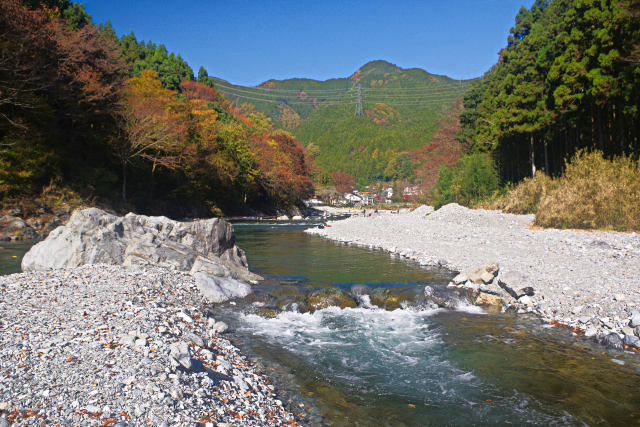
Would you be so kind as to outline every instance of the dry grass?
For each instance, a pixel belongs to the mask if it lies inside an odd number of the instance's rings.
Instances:
[[[487,209],[500,209],[507,213],[522,214],[534,213],[537,212],[540,200],[547,196],[547,194],[558,188],[559,182],[549,177],[543,173],[539,173],[533,178],[527,178],[515,186],[510,189],[504,194],[484,203],[481,207]]]
[[[511,213],[536,213],[535,224],[543,227],[587,229],[608,229],[622,231],[640,231],[640,168],[638,162],[626,157],[618,157],[611,160],[605,159],[600,152],[590,152],[581,151],[567,165],[565,173],[562,177],[553,180],[540,172],[535,179],[527,179],[501,197],[488,203],[484,207],[504,210]]]

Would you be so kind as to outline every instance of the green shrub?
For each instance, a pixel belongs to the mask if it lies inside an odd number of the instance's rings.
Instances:
[[[438,208],[445,204],[454,202],[462,205],[469,206],[476,204],[496,194],[500,189],[499,178],[494,163],[487,153],[476,153],[463,156],[456,165],[450,168],[442,164],[433,193],[434,207]]]

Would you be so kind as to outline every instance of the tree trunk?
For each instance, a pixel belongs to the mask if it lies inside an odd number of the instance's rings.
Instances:
[[[536,169],[535,165],[534,144],[534,137],[532,132],[530,135],[530,153],[531,171],[531,175],[533,179],[535,176]]]
[[[550,175],[549,166],[548,149],[547,145],[547,139],[545,138],[543,139],[544,151],[545,170],[545,174]]]
[[[122,200],[126,202],[127,201],[126,186],[126,177],[127,179],[126,170],[126,161],[122,163]]]

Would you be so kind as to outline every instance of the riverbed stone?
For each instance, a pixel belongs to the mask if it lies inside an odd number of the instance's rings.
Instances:
[[[498,295],[480,291],[477,298],[475,302],[477,306],[478,305],[483,305],[500,306],[504,305],[504,300]]]
[[[486,284],[491,282],[497,274],[499,270],[499,266],[495,263],[475,268],[465,272],[467,279],[472,282],[478,284]]]
[[[226,332],[229,328],[227,324],[222,321],[218,321],[211,327],[211,331],[214,333],[218,333],[218,334]]]
[[[276,309],[267,307],[261,307],[256,310],[256,314],[257,314],[262,317],[267,318],[276,318],[280,313],[280,311]]]
[[[464,273],[458,273],[451,281],[457,285],[459,285],[464,284],[468,279],[467,275]]]
[[[603,337],[600,342],[603,345],[608,348],[620,350],[624,350],[624,345],[623,340],[617,333],[611,332]]]
[[[14,425],[131,425],[146,424],[162,426],[169,420],[171,424],[198,425],[203,418],[203,408],[216,415],[216,421],[238,425],[239,419],[232,417],[241,410],[245,412],[240,424],[250,426],[294,424],[283,417],[288,414],[277,401],[270,380],[255,367],[251,361],[221,335],[207,339],[207,350],[187,344],[185,337],[191,333],[203,338],[208,335],[207,317],[210,304],[204,304],[191,275],[186,272],[157,269],[134,271],[111,265],[87,265],[82,267],[0,276],[0,295],[8,304],[0,304],[0,366],[3,377],[0,381],[0,417],[11,416]],[[230,377],[237,376],[249,380],[251,393],[216,372],[215,357],[226,358]],[[138,347],[118,344],[121,337],[146,341],[146,346]],[[177,313],[187,314],[195,321],[186,323]],[[176,403],[170,395],[170,389],[175,389]],[[265,417],[267,411],[274,416]]]
[[[592,326],[586,329],[584,335],[586,338],[590,338],[596,336],[598,332],[598,330],[596,327]]]
[[[634,335],[625,334],[623,341],[624,345],[635,348],[639,348],[640,346],[640,338]]]
[[[189,346],[186,342],[182,341],[178,341],[180,342],[173,343],[169,346],[170,354],[175,360],[187,370],[190,370],[192,367],[191,354]]]
[[[520,286],[527,281],[527,277],[523,274],[519,272],[515,271],[503,271],[505,270],[499,272],[498,279],[498,285],[502,288],[510,295],[515,299],[520,298],[523,294],[518,292],[515,290]],[[524,295],[528,295],[528,293],[524,293]]]
[[[526,306],[532,306],[533,304],[533,300],[527,295],[522,295],[518,300],[518,302],[525,305]]]
[[[633,328],[640,326],[640,312],[636,311],[634,312],[633,312],[631,317],[629,321],[629,326],[631,326]]]
[[[188,342],[192,344],[200,347],[204,347],[205,343],[204,343],[203,339],[196,334],[192,332],[188,332],[184,335],[184,339]]]
[[[231,278],[219,277],[204,273],[199,272],[194,275],[196,286],[205,298],[214,303],[220,303],[235,298],[243,298],[251,293],[251,286],[243,282]]]

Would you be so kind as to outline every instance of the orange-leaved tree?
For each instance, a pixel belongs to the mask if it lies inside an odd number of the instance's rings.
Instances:
[[[156,72],[151,70],[143,70],[140,76],[129,79],[121,97],[122,108],[120,112],[123,132],[112,142],[122,167],[122,198],[126,201],[127,167],[136,158],[144,159],[150,162],[152,174],[158,166],[173,169],[179,166],[184,150],[188,130],[185,103],[177,98],[175,91],[163,88]]]

